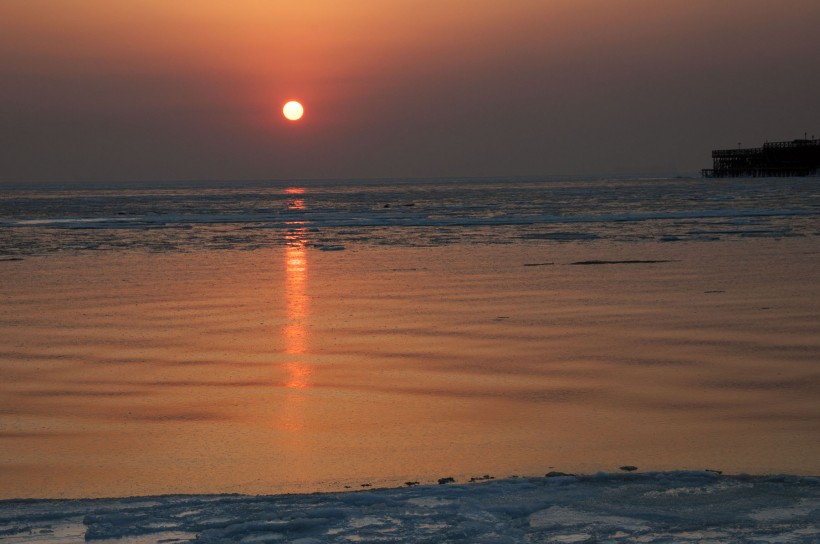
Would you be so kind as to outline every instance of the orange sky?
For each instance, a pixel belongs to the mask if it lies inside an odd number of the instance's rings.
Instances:
[[[0,14],[0,182],[95,180],[256,179],[690,172],[709,165],[709,149],[746,141],[752,146],[766,139],[787,139],[820,129],[818,60],[820,5],[816,0],[724,0],[539,0],[511,2],[498,0],[374,0],[281,2],[273,0],[218,1],[214,0],[2,0]],[[298,124],[282,122],[280,106],[292,97],[305,103],[306,115]]]

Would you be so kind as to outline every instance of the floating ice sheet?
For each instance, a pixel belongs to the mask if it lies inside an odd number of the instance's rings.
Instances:
[[[459,485],[439,485],[325,494],[257,496],[229,495],[77,500],[0,501],[0,536],[7,542],[274,542],[325,543],[348,542],[447,542],[494,543],[539,542],[626,542],[663,543],[712,542],[774,542],[807,543],[820,540],[820,478],[773,476],[768,477],[722,476],[708,472],[659,473],[523,478]]]
[[[342,180],[291,185],[280,182],[221,184],[171,184],[159,186],[0,188],[0,254],[46,254],[64,250],[75,251],[138,249],[156,251],[211,249],[248,249],[283,245],[294,229],[303,229],[303,238],[320,246],[385,245],[425,246],[461,243],[516,243],[523,240],[535,243],[581,243],[592,240],[710,241],[723,238],[804,236],[817,234],[816,178],[761,178],[740,180],[664,179],[531,180],[496,178],[467,180],[363,181]]]

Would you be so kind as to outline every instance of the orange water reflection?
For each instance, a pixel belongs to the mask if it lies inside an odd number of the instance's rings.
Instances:
[[[287,195],[292,195],[293,199],[288,202],[288,210],[295,210],[300,211],[306,209],[305,200],[300,196],[305,194],[305,189],[300,187],[289,187],[284,190]]]
[[[305,429],[304,411],[306,399],[305,394],[310,385],[311,367],[305,360],[308,352],[308,329],[309,309],[307,291],[308,270],[306,229],[301,221],[294,221],[290,229],[285,236],[284,260],[285,268],[285,323],[282,331],[284,343],[285,360],[284,365],[285,376],[284,380],[285,394],[281,408],[279,423],[279,428],[292,433],[299,433]],[[295,198],[287,203],[288,210],[305,210],[304,198]],[[285,189],[287,195],[302,195],[305,189],[295,187]],[[287,448],[300,448],[299,440],[294,436],[297,442],[282,444]]]
[[[308,270],[307,263],[305,228],[299,227],[289,231],[286,236],[285,257],[285,279],[286,323],[283,330],[285,347],[285,352],[288,356],[286,364],[288,374],[285,386],[292,389],[303,389],[309,386],[310,367],[302,360],[307,351],[307,321],[309,314],[306,286]]]

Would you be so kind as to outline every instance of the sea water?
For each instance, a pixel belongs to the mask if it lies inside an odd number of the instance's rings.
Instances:
[[[816,479],[720,477],[721,472],[817,474],[818,373],[820,186],[817,179],[529,179],[237,182],[4,187],[0,196],[0,498],[104,497],[191,493],[271,493],[340,490],[342,495],[243,497],[219,495],[97,501],[0,503],[0,531],[11,541],[69,541],[128,537],[129,541],[262,539],[320,541],[417,539],[510,542],[539,538],[578,542],[592,539],[662,541],[754,539],[810,542],[818,535]],[[534,478],[547,472],[615,472],[628,463],[645,470],[695,470],[617,476]],[[352,490],[418,484],[419,488],[350,494]],[[462,487],[429,486],[451,476]]]
[[[5,187],[0,198],[0,498],[145,496],[168,493],[282,493],[433,484],[451,476],[458,483],[557,472],[617,471],[626,464],[639,469],[817,475],[820,186],[817,179],[538,179],[340,181]],[[155,519],[172,514],[195,520],[168,528],[186,533],[213,519],[177,511],[186,501],[145,506],[151,528],[133,529],[132,505],[106,502],[85,524],[105,536],[161,532]],[[708,479],[714,472],[650,477],[651,486],[628,497],[717,496],[726,488],[762,489],[755,481]],[[285,530],[330,541],[385,522],[388,536],[410,521],[390,510],[376,521],[358,520],[359,512],[344,498],[336,522],[312,520]],[[432,518],[416,535],[502,537],[506,521],[490,522],[514,506],[491,499],[488,505],[465,510],[460,536],[448,532],[447,519]],[[507,529],[522,523],[537,532],[564,526],[572,506],[534,495]],[[792,506],[809,509],[798,515],[811,518],[813,480],[799,480]],[[6,503],[12,535],[32,522],[33,510]],[[378,495],[367,500],[429,509],[418,495]],[[597,501],[601,481],[563,483],[578,496]],[[604,516],[614,538],[626,527],[612,505],[585,515]],[[218,499],[226,526],[243,525],[230,499]],[[505,481],[474,496],[507,495],[525,488]],[[728,514],[761,515],[769,495]],[[442,507],[462,503],[430,490],[420,494]],[[809,526],[789,526],[798,542],[815,534]],[[623,535],[657,530],[660,518]],[[255,534],[256,528],[234,528],[237,535]],[[562,535],[583,541],[579,528]],[[336,499],[318,500],[324,513]]]
[[[491,179],[478,179],[267,182],[230,182],[64,186],[0,187],[0,255],[39,255],[65,251],[141,249],[155,251],[250,249],[281,246],[290,242],[286,232],[298,227],[311,245],[323,249],[368,245],[430,246],[461,243],[506,244],[538,240],[561,242],[603,239],[621,242],[737,239],[741,237],[815,236],[818,230],[818,178],[697,179]]]

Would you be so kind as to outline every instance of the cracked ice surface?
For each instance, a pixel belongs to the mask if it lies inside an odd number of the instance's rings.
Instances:
[[[340,493],[258,496],[234,495],[183,495],[116,499],[0,501],[0,538],[5,542],[80,542],[84,541],[129,543],[178,542],[290,542],[304,544],[350,542],[454,542],[489,543],[544,542],[640,542],[645,543],[762,542],[805,543],[820,541],[820,478],[775,476],[764,477],[723,476],[703,471],[635,474],[603,474],[549,478],[521,478],[462,485],[443,485]]]

